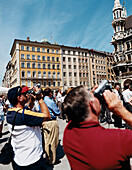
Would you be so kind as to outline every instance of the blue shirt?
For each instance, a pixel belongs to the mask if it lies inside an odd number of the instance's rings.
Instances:
[[[51,119],[55,119],[57,118],[55,117],[60,115],[60,111],[56,104],[52,99],[47,96],[45,96],[44,99],[44,101],[48,108],[51,116]]]

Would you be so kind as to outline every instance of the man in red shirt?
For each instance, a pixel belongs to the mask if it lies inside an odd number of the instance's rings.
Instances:
[[[64,135],[63,142],[64,150],[69,161],[71,168],[75,170],[95,169],[99,170],[108,169],[112,170],[113,169],[130,169],[130,157],[132,157],[132,131],[128,130],[112,129],[106,129],[100,126],[98,119],[101,110],[100,103],[98,99],[94,97],[93,93],[89,92],[86,87],[80,86],[70,91],[65,99],[64,104],[64,112],[69,116],[71,120],[68,124],[65,130]],[[123,106],[114,93],[109,92],[108,91],[108,97],[105,91],[104,95],[109,109],[113,110],[114,112],[118,112],[118,106],[123,109]],[[113,101],[108,102],[109,96],[113,98]]]

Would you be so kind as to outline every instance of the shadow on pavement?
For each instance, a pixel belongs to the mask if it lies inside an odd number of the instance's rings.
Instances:
[[[60,143],[61,140],[59,140],[59,143],[57,149],[57,157],[56,155],[57,158],[55,159],[59,160],[65,156],[65,154],[63,148],[63,147]]]

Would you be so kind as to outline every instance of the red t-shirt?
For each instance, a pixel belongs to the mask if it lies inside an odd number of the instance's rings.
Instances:
[[[82,122],[81,121],[80,126],[76,127],[70,121],[66,128],[64,132],[64,136],[63,141],[64,150],[69,161],[72,170],[78,170],[93,169],[100,170],[104,170],[104,169],[108,170],[125,168],[126,169],[130,169],[130,157],[132,157],[132,131],[130,130],[110,129],[106,129],[100,126],[98,122],[90,122],[86,121],[88,122]]]

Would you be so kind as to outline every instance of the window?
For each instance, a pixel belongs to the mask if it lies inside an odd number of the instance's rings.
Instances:
[[[46,57],[44,56],[42,56],[42,60],[45,61],[46,59]]]
[[[85,77],[85,73],[83,73],[83,77]]]
[[[76,62],[76,58],[73,58],[73,62]]]
[[[27,77],[31,77],[31,72],[29,71],[27,71]]]
[[[30,55],[28,53],[27,55],[27,59],[30,59]]]
[[[43,85],[45,88],[46,86],[46,82],[44,80]]]
[[[28,52],[30,49],[30,47],[28,45],[26,49],[27,49]]]
[[[38,54],[37,59],[38,60],[40,60],[40,56]]]
[[[38,46],[37,48],[37,52],[40,52],[40,48]]]
[[[72,74],[70,73],[72,72],[69,72],[69,76],[70,78]]]
[[[60,65],[57,65],[57,69],[60,69]]]
[[[52,64],[52,69],[55,69],[55,64]]]
[[[24,46],[22,45],[21,45],[21,50],[25,51],[24,50]]]
[[[63,50],[63,54],[65,54],[65,50]]]
[[[57,57],[57,62],[59,62],[59,57]]]
[[[64,81],[64,86],[68,85],[66,84],[68,83]]]
[[[88,77],[88,73],[86,73],[86,77]]]
[[[53,86],[55,87],[56,86],[56,82],[53,81]]]
[[[119,43],[119,51],[122,51],[121,43]]]
[[[76,77],[77,73],[74,73],[74,77]]]
[[[51,72],[48,72],[48,78],[51,78]]]
[[[49,51],[51,50],[47,49],[47,53],[51,52]]]
[[[25,63],[23,61],[21,64],[21,68],[25,68]]]
[[[68,58],[68,62],[71,62],[71,58]]]
[[[77,81],[75,81],[75,86],[77,86]]]
[[[42,48],[42,52],[45,52],[45,48]]]
[[[82,59],[82,63],[84,63],[84,59]]]
[[[60,78],[60,72],[57,72],[57,78]]]
[[[63,65],[64,70],[66,67],[66,65]]]
[[[54,53],[54,49],[52,49],[52,53]]]
[[[41,78],[41,71],[38,71],[38,78]]]
[[[44,70],[43,74],[43,78],[46,78],[46,72]]]
[[[36,77],[36,73],[37,72],[33,71],[33,77]]]
[[[63,62],[65,62],[65,57],[63,57]]]
[[[72,86],[72,81],[70,81],[70,86]]]
[[[56,76],[56,73],[54,71],[53,73],[53,78],[57,77]]]
[[[25,80],[22,80],[21,83],[22,87],[24,85],[25,87]]]
[[[32,55],[32,60],[35,60],[35,55]]]
[[[79,66],[80,71],[81,70],[81,66]]]
[[[51,82],[49,80],[48,84],[49,88],[51,86]]]
[[[30,87],[31,85],[31,80],[27,80],[27,86]]]
[[[63,76],[66,77],[66,72],[63,72]]]
[[[58,86],[60,86],[60,82],[58,82]]]
[[[32,51],[35,51],[35,47],[32,47]]]
[[[36,68],[35,65],[35,63],[32,63],[32,68]]]
[[[56,50],[56,53],[59,54],[59,50]]]
[[[44,62],[43,67],[43,69],[46,69],[46,64]]]
[[[48,56],[47,59],[47,61],[50,61],[50,56]]]
[[[71,65],[68,65],[68,68],[71,69]]]
[[[25,71],[22,71],[22,77],[25,77]]]
[[[30,68],[30,63],[27,63],[27,68]]]
[[[68,50],[68,54],[70,55],[70,50]]]
[[[39,62],[38,64],[38,68],[41,68],[41,64]]]
[[[36,81],[34,81],[33,84],[33,86],[36,86]]]
[[[49,63],[48,65],[48,69],[51,69],[51,67]]]
[[[55,57],[52,57],[52,61],[55,61]]]
[[[24,54],[21,54],[21,59],[24,59],[25,58]]]

